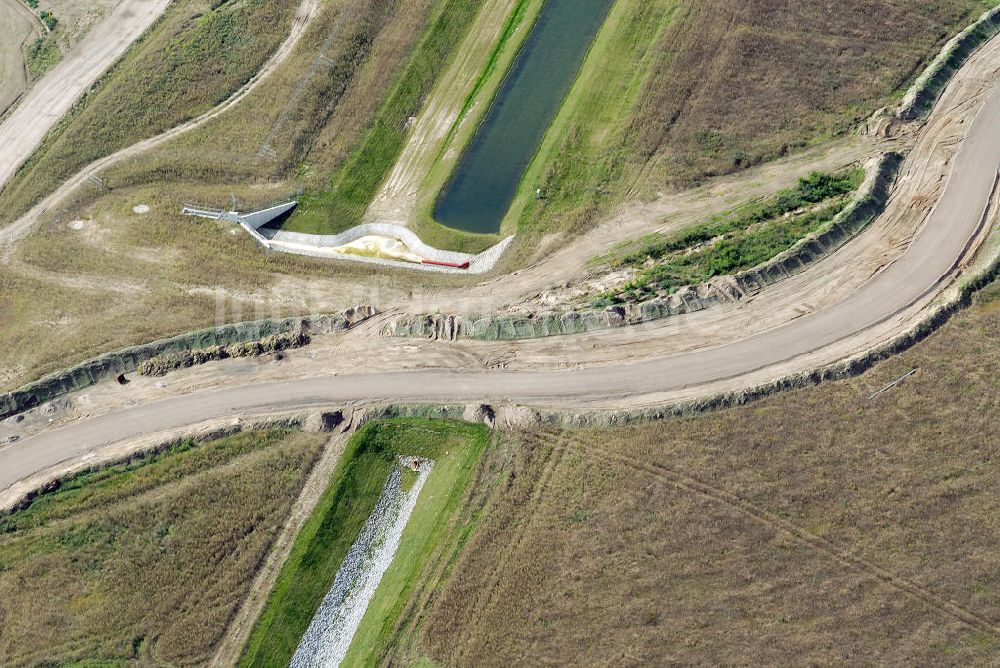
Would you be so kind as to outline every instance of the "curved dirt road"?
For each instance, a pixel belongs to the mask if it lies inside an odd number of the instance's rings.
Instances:
[[[783,375],[777,371],[798,363],[802,369],[815,365],[817,351],[834,351],[851,336],[877,327],[901,313],[924,304],[952,279],[982,229],[997,182],[1000,159],[1000,97],[999,88],[990,95],[972,125],[955,160],[945,190],[923,228],[903,254],[845,300],[768,331],[726,345],[669,356],[647,362],[561,371],[526,372],[423,370],[308,378],[299,381],[259,383],[183,395],[82,420],[0,449],[0,489],[54,465],[81,456],[104,445],[150,433],[178,428],[216,418],[266,410],[285,410],[355,401],[493,401],[504,400],[556,406],[586,405],[591,407],[647,404],[673,392],[694,393],[723,381],[745,383],[753,378]]]
[[[254,90],[290,56],[318,12],[319,0],[302,0],[293,21],[289,34],[260,70],[244,85],[223,102],[201,115],[169,130],[94,161],[64,183],[15,222],[0,230],[0,251],[28,233],[48,211],[100,171],[112,165],[140,154],[191,130],[221,115],[239,103]],[[5,163],[7,149],[0,149],[0,189],[21,162],[27,158],[41,140],[35,144],[5,176],[3,171],[9,163]],[[0,130],[0,147],[2,147],[7,123]],[[69,108],[60,113],[44,130],[52,126]],[[19,114],[28,103],[24,103],[15,111]],[[166,5],[170,0],[155,0]]]
[[[0,189],[4,186],[20,165],[31,155],[54,125],[67,113],[83,93],[110,67],[122,56],[129,47],[166,10],[169,0],[124,0],[79,44],[57,65],[36,84],[13,112],[0,126]]]

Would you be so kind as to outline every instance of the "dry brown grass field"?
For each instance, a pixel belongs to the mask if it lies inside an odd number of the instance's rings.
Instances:
[[[713,175],[731,173],[848,132],[877,109],[896,101],[946,40],[996,3],[982,0],[938,0],[918,4],[903,0],[872,0],[835,4],[820,0],[802,2],[702,0],[653,0],[618,7],[612,15],[624,19],[605,28],[618,32],[611,45],[590,55],[595,72],[583,73],[602,82],[586,90],[576,88],[556,120],[560,132],[548,134],[537,159],[529,171],[513,210],[522,236],[589,228],[625,197],[645,197],[688,187]],[[535,186],[547,193],[545,200],[534,201]]]
[[[181,446],[122,465],[72,478],[57,491],[39,496],[28,508],[0,517],[0,666],[83,665],[205,665],[221,639],[294,502],[326,436],[277,430],[237,435],[193,447]]]
[[[708,175],[725,173],[773,158],[801,145],[845,132],[903,91],[942,43],[994,3],[981,0],[939,0],[917,3],[906,0],[863,0],[834,4],[821,0],[791,3],[763,0],[734,3],[726,0],[696,0],[683,3],[682,16],[671,23],[656,45],[658,57],[631,130],[636,156],[649,159],[647,166],[649,182],[684,185]]]
[[[445,665],[541,665],[788,664],[990,665],[1000,650],[1000,469],[1000,285],[994,284],[971,307],[926,341],[858,378],[779,395],[743,408],[618,430],[541,430],[520,434],[517,456],[437,601],[427,612],[420,642],[427,655]],[[915,367],[917,374],[871,401],[872,392]]]

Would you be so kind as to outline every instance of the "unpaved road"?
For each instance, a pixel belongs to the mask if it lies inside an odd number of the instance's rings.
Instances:
[[[238,104],[279,67],[292,53],[318,12],[320,0],[302,0],[293,21],[290,33],[261,69],[243,86],[223,102],[200,116],[162,133],[93,162],[61,185],[57,190],[36,205],[22,217],[10,225],[0,230],[0,250],[5,260],[9,260],[11,245],[29,232],[49,210],[101,170],[149,150],[195,128],[219,116]],[[0,189],[16,170],[16,166],[9,169],[9,174],[3,171],[7,166],[5,159],[7,149],[2,145],[7,123],[0,127]],[[68,106],[47,126],[45,131],[67,111]],[[22,112],[27,103],[22,103],[10,120]],[[131,0],[137,4],[149,3],[153,0]],[[170,0],[154,0],[164,7]],[[97,35],[91,33],[86,43],[91,43]],[[26,159],[37,143],[19,161]],[[55,69],[45,80],[55,74]],[[121,11],[122,4],[116,12]]]
[[[89,395],[115,394],[114,401],[93,401],[74,423],[57,413],[51,425],[0,425],[0,438],[12,433],[24,439],[0,449],[0,488],[101,448],[153,432],[166,432],[208,420],[250,413],[377,400],[524,403],[566,408],[617,408],[649,405],[746,387],[839,360],[896,335],[921,315],[960,272],[980,231],[1000,165],[1000,95],[996,84],[1000,59],[1000,37],[982,50],[955,80],[918,137],[886,214],[855,240],[801,274],[764,291],[748,304],[716,309],[638,327],[556,339],[499,344],[459,343],[377,339],[374,325],[357,329],[332,344],[337,363],[311,364],[307,357],[227,377],[212,365],[190,373],[217,376],[210,381],[181,389],[182,372],[168,378],[168,389],[151,392],[139,380],[124,388],[104,384]],[[450,297],[452,301],[495,301],[526,286],[516,271],[509,287],[496,283],[477,286]],[[566,274],[538,266],[523,271],[542,282]],[[625,217],[614,223],[631,229],[650,225],[650,216]],[[729,325],[715,330],[702,326],[721,317]],[[620,354],[644,340],[642,354]],[[620,235],[592,239],[595,249]],[[388,351],[374,364],[365,352]],[[779,317],[773,317],[775,298],[783,299]],[[428,296],[448,305],[448,293]],[[500,353],[498,365],[482,360]],[[506,363],[508,352],[517,364]]]
[[[0,116],[21,96],[27,84],[27,76],[23,50],[35,36],[43,33],[42,25],[27,6],[20,0],[0,0],[0,24],[4,29],[3,38],[0,42]]]
[[[0,126],[0,189],[4,186],[20,165],[31,155],[54,125],[65,115],[79,98],[128,48],[166,9],[170,0],[123,0],[106,19],[92,29],[86,40],[75,46],[65,58],[39,81],[35,85],[14,111]]]
[[[117,410],[32,436],[0,450],[0,488],[67,460],[77,458],[104,445],[156,431],[165,431],[220,417],[265,410],[278,410],[361,401],[505,401],[554,406],[616,407],[647,404],[684,393],[695,394],[723,383],[746,384],[785,373],[797,366],[810,369],[829,350],[834,360],[844,356],[838,345],[861,333],[889,323],[899,314],[922,306],[953,278],[959,262],[968,255],[973,238],[979,236],[996,185],[1000,160],[1000,87],[990,94],[969,130],[955,159],[944,192],[919,233],[902,254],[847,298],[778,327],[719,347],[701,349],[634,364],[622,364],[561,371],[494,371],[432,369],[316,377],[284,382],[252,382],[210,391],[192,393]]]

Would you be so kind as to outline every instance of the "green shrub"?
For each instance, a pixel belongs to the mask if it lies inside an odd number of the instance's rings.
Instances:
[[[716,276],[729,275],[765,262],[832,220],[847,204],[847,195],[857,189],[865,177],[862,168],[835,174],[814,172],[800,179],[796,187],[782,191],[766,201],[746,207],[732,215],[714,220],[649,243],[646,247],[621,259],[616,265],[637,267],[641,270],[634,280],[622,288],[599,296],[594,303],[599,307],[630,301],[639,301],[664,292],[670,293],[684,286],[700,284]]]

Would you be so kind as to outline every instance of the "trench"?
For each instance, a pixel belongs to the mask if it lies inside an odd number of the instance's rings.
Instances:
[[[475,233],[497,233],[526,171],[554,117],[573,84],[586,56],[615,0],[547,0],[475,135],[461,157],[451,177],[440,193],[433,212],[435,220],[450,228]]]
[[[411,457],[399,457],[398,465],[393,467],[374,510],[347,554],[328,593],[317,610],[290,663],[290,668],[335,668],[341,664],[363,619],[369,603],[384,575],[391,565],[401,542],[403,532],[416,504],[417,498],[434,465],[434,460]],[[402,484],[401,467],[414,469],[418,477],[408,489]]]

